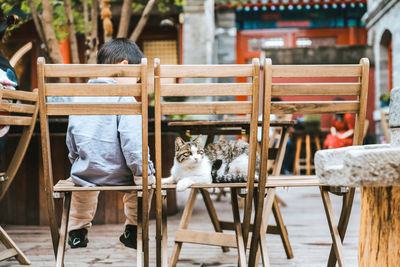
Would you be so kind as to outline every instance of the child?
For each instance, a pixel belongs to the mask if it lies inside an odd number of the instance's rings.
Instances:
[[[134,185],[133,176],[142,176],[142,153],[141,116],[135,115],[99,115],[97,116],[70,116],[67,133],[66,141],[72,166],[70,179],[77,185],[84,186],[103,186],[112,185],[119,186]],[[73,192],[72,197],[69,224],[69,235],[68,244],[73,248],[86,247],[88,242],[87,234],[96,211],[99,191],[90,192]],[[97,53],[97,64],[139,64],[143,54],[134,42],[125,38],[111,39],[103,45]],[[124,233],[120,236],[120,240],[125,246],[136,249],[137,226],[137,213],[136,192],[131,193],[125,193],[123,199],[126,218]],[[73,97],[72,102],[134,102],[134,97],[93,97],[89,99],[85,97]],[[93,80],[89,80],[89,83],[120,83],[131,78],[100,78]],[[153,164],[149,159],[149,184],[151,176],[155,173]]]
[[[8,61],[0,51],[0,88],[15,90],[18,84],[17,75],[16,77],[15,71]],[[0,9],[0,41],[1,41],[6,31],[7,27],[15,23],[17,19],[16,15],[5,16],[1,8]],[[0,125],[0,161],[1,163],[1,158],[4,147],[7,139],[7,135],[10,127],[7,125]],[[3,101],[8,102],[5,100],[0,100]]]

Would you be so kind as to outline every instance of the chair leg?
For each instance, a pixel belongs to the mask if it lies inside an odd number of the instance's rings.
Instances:
[[[278,203],[279,204],[283,207],[286,207],[287,205],[287,203],[281,198],[277,195],[276,194],[275,198]]]
[[[347,228],[351,212],[353,202],[355,193],[355,188],[350,188],[348,194],[347,192],[343,199],[342,209],[338,225],[338,228],[341,240],[343,242]],[[337,259],[335,253],[333,245],[331,248],[327,267],[332,267],[336,266],[336,263]]]
[[[143,217],[142,213],[143,211],[142,207],[143,202],[142,193],[143,192],[139,191],[137,193],[137,248],[136,252],[137,256],[137,262],[136,266],[138,267],[142,267],[144,265],[143,250]]]
[[[302,142],[302,137],[298,136],[300,137],[297,137],[296,147],[296,151],[294,163],[293,174],[295,175],[300,174],[300,157]]]
[[[243,237],[242,225],[240,220],[240,216],[238,204],[237,193],[237,189],[235,188],[231,188],[231,199],[232,209],[234,224],[236,241],[237,245],[238,253],[239,267],[243,267],[247,266],[246,253]]]
[[[66,242],[67,237],[68,233],[67,231],[68,227],[69,214],[70,210],[71,198],[72,193],[70,192],[65,192],[64,195],[63,211],[62,212],[61,223],[59,232],[58,249],[57,247],[56,266],[59,267],[63,267],[64,265],[64,258]]]
[[[266,245],[266,234],[268,226],[269,217],[271,213],[276,194],[276,188],[268,188],[267,191],[267,197],[261,214],[255,215],[258,216],[262,215],[261,219],[261,223],[258,229],[254,229],[257,227],[253,225],[253,236],[251,242],[251,246],[249,258],[249,266],[257,266],[260,256],[261,252],[261,258],[264,266],[270,266],[267,246]],[[256,232],[259,233],[258,238],[255,234]]]
[[[183,229],[187,229],[189,224],[190,218],[191,217],[195,202],[198,191],[197,189],[191,189],[191,190],[187,203],[183,212],[178,230]],[[182,242],[175,242],[173,250],[171,256],[169,264],[170,267],[172,267],[176,266],[180,252],[182,246]]]
[[[314,137],[314,140],[316,147],[317,152],[319,150],[321,150],[321,146],[320,139],[318,133],[316,133]]]
[[[321,187],[320,188],[321,194],[329,226],[331,235],[333,242],[333,247],[338,261],[339,267],[341,267],[345,266],[344,261],[343,250],[342,241],[340,237],[338,227],[335,221],[334,214],[331,201],[330,202],[329,192]]]
[[[15,256],[19,263],[23,265],[28,265],[31,263],[28,259],[24,254],[17,246],[14,242],[1,226],[0,227],[0,240],[4,245],[7,249],[7,250],[2,252],[2,257],[0,257],[0,261],[10,258]]]
[[[272,209],[277,226],[279,229],[280,234],[283,245],[288,259],[292,259],[294,257],[293,253],[289,239],[287,230],[284,224],[283,220],[278,203],[277,196],[275,196],[275,199],[273,204]]]
[[[167,224],[167,194],[166,190],[163,191],[162,204],[162,253],[161,251],[162,258],[161,263],[162,267],[167,267],[168,265],[168,243]]]
[[[311,145],[310,134],[306,134],[305,140],[306,156],[306,173],[307,175],[311,175]]]
[[[204,202],[208,212],[210,218],[214,227],[215,232],[223,232],[214,206],[210,197],[210,196],[209,192],[205,189],[200,189]],[[226,247],[221,247],[223,252],[228,252],[230,248]]]
[[[55,257],[57,257],[57,252],[59,240],[60,236],[59,235],[57,218],[55,206],[55,200],[52,194],[51,196],[49,195],[53,192],[46,192],[48,213],[49,223],[51,233],[53,248]]]

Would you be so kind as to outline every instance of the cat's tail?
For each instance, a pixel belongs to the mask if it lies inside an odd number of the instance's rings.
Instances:
[[[240,183],[247,182],[247,176],[246,176],[239,174],[224,174],[226,175],[218,176],[213,176],[213,183]]]
[[[239,174],[225,174],[227,175],[219,176],[213,176],[213,183],[243,183],[247,182],[247,176]],[[256,173],[254,178],[255,182],[258,182],[259,178],[258,173]]]

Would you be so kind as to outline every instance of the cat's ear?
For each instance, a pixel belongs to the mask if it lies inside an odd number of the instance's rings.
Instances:
[[[200,144],[200,141],[202,137],[202,135],[199,135],[192,141],[198,144]]]
[[[185,142],[184,141],[181,137],[177,137],[175,141],[175,149],[176,151],[179,150],[180,147],[184,145]]]

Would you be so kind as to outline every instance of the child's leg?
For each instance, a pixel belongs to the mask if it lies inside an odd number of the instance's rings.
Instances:
[[[123,197],[124,208],[124,212],[126,217],[125,225],[137,225],[137,191],[130,193],[125,193]]]
[[[93,220],[97,207],[99,191],[90,191],[86,192],[72,192],[71,206],[69,218],[68,231],[76,230],[84,228],[90,228],[92,224],[91,221]]]

